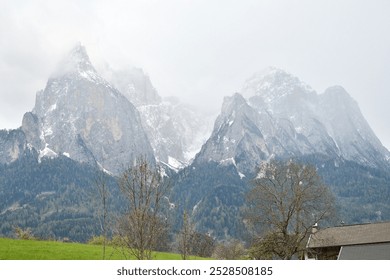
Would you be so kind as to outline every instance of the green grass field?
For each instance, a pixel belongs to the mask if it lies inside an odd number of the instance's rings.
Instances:
[[[4,238],[0,238],[0,260],[102,260],[102,245],[94,245],[75,243],[67,243],[52,241],[20,240]],[[117,260],[126,259],[120,249],[111,247],[106,247],[106,259]],[[154,255],[154,259],[159,260],[180,260],[181,256],[177,254],[161,252],[156,252]],[[194,257],[191,259],[203,259],[198,257]]]

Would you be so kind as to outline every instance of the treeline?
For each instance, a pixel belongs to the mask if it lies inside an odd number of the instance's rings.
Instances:
[[[326,184],[330,186],[337,198],[336,202],[338,206],[340,221],[349,224],[364,223],[368,222],[385,221],[390,220],[390,169],[387,168],[379,169],[360,165],[355,162],[342,160],[336,161],[335,160],[319,161],[318,158],[304,158],[310,163],[316,166],[320,175]]]
[[[13,236],[14,227],[31,228],[33,235],[43,239],[60,239],[67,238],[74,241],[85,242],[92,236],[100,233],[97,211],[100,207],[96,187],[97,170],[91,166],[80,164],[66,157],[60,157],[53,159],[44,159],[39,163],[33,154],[22,158],[10,164],[0,166],[0,236]],[[114,195],[111,209],[118,209],[119,204],[117,187],[114,179],[110,177],[109,185]]]

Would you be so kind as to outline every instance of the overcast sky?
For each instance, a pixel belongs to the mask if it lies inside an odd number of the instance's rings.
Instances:
[[[342,85],[358,103],[365,117],[384,145],[390,149],[390,130],[388,125],[390,111],[390,1],[384,0],[325,1],[301,0],[294,1],[228,0],[188,0],[70,1],[44,1],[0,0],[0,128],[16,128],[20,126],[23,114],[33,109],[36,91],[44,88],[48,77],[62,57],[79,41],[86,47],[92,62],[98,65],[105,61],[115,68],[122,68],[130,65],[142,68],[150,77],[161,96],[179,96],[183,101],[201,104],[209,109],[219,110],[223,97],[238,92],[247,78],[269,66],[280,67],[298,77],[320,94],[329,86]]]

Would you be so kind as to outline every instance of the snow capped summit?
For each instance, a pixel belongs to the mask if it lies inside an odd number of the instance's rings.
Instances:
[[[299,94],[303,92],[313,92],[310,86],[301,81],[296,77],[285,71],[281,69],[273,67],[269,67],[264,70],[255,74],[251,78],[246,81],[242,90],[242,94],[247,97],[260,96],[266,104],[271,104],[276,102],[280,99],[289,95],[294,95]]]
[[[94,68],[91,63],[85,47],[79,42],[60,62],[57,66],[57,68],[53,74],[52,73],[52,78],[54,78],[65,75],[71,73],[81,73],[86,71],[90,71],[97,72]]]
[[[73,81],[80,80],[84,80],[88,81],[92,83],[97,83],[102,84],[107,87],[111,87],[111,85],[104,79],[100,76],[92,64],[88,55],[85,47],[79,42],[58,65],[56,69],[48,81],[55,81],[59,79],[63,80],[67,79]]]
[[[73,69],[79,71],[79,72],[87,70],[95,70],[91,63],[85,47],[80,43],[78,43],[70,52],[68,56],[64,61],[64,62],[70,66],[73,66]],[[71,68],[66,69],[70,71]]]

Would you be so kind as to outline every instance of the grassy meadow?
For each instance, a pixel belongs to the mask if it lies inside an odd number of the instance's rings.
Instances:
[[[93,245],[77,243],[66,243],[54,241],[22,240],[4,238],[0,238],[0,260],[102,260],[102,253],[103,249],[101,245]],[[120,248],[108,246],[106,249],[106,260],[118,260],[127,259]],[[160,252],[154,252],[154,259],[159,260],[180,260],[181,258],[180,254]],[[191,259],[203,259],[199,257],[194,257]]]

